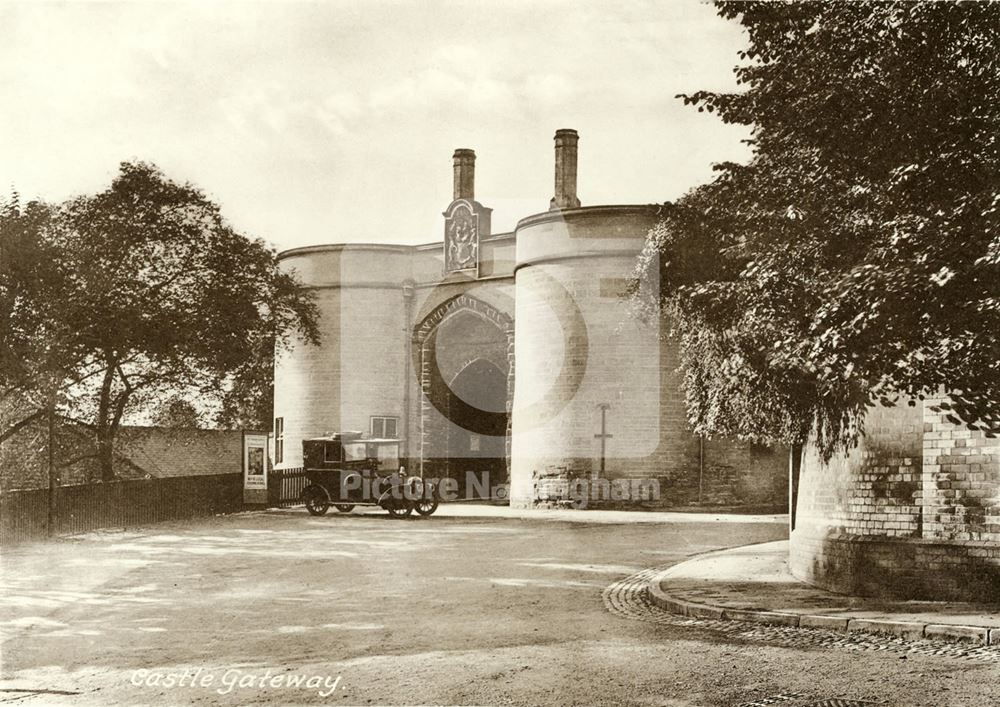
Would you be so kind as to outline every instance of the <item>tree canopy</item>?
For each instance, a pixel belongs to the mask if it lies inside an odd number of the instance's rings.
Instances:
[[[279,269],[274,251],[259,240],[250,239],[234,231],[221,216],[219,208],[194,187],[169,180],[151,164],[124,163],[109,188],[95,195],[76,198],[55,209],[41,206],[9,207],[4,213],[4,247],[14,255],[0,285],[8,333],[3,343],[4,360],[25,364],[2,374],[7,389],[26,391],[37,388],[40,378],[27,369],[40,350],[51,351],[58,364],[46,368],[60,371],[61,404],[93,428],[104,479],[112,478],[113,440],[120,422],[130,407],[154,405],[158,396],[171,396],[180,391],[219,396],[231,387],[232,378],[258,357],[262,342],[281,348],[295,335],[311,343],[318,340],[315,309],[310,298],[293,277]]]
[[[183,429],[188,428],[198,428],[201,421],[201,416],[193,403],[189,400],[178,395],[173,395],[160,401],[152,414],[152,424],[164,427]]]
[[[641,278],[660,278],[659,301],[639,300],[641,307],[664,306],[679,337],[689,415],[699,433],[736,435],[758,441],[800,443],[812,434],[826,455],[855,443],[868,407],[948,393],[955,418],[977,428],[996,429],[1000,420],[1000,233],[997,221],[1000,204],[1000,5],[993,3],[867,2],[716,2],[721,17],[741,23],[750,41],[735,72],[742,91],[730,93],[699,91],[681,99],[730,123],[751,126],[753,157],[749,164],[719,164],[717,178],[664,208],[664,220],[651,232],[637,271]]]
[[[54,265],[58,254],[53,242],[43,235],[53,229],[57,210],[39,202],[23,204],[15,192],[9,199],[0,203],[0,414],[0,442],[30,424],[52,406],[59,389],[74,379],[88,356],[75,339],[72,323],[57,314],[60,305],[59,294],[68,290],[66,272]]]

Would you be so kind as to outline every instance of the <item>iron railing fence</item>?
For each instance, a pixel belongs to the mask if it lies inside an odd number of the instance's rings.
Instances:
[[[41,489],[3,492],[0,496],[0,544],[4,545],[54,535],[66,535],[104,528],[139,526],[156,522],[235,512],[243,509],[243,492],[242,473],[155,478],[58,487],[55,492],[54,515],[50,523],[49,489]]]
[[[284,507],[301,504],[301,493],[308,483],[304,467],[283,469],[270,469],[268,479],[268,507]]]

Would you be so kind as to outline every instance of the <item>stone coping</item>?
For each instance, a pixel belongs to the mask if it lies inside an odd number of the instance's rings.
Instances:
[[[605,204],[562,209],[553,209],[524,217],[517,222],[515,229],[515,233],[525,228],[552,221],[566,221],[589,218],[639,214],[648,215],[655,215],[662,208],[662,204]],[[647,233],[643,232],[640,237],[645,238]]]
[[[733,548],[698,555],[654,575],[647,584],[647,595],[653,604],[667,611],[695,618],[743,621],[792,627],[887,634],[909,639],[941,640],[1000,646],[1000,606],[933,602],[884,601],[833,594],[793,579],[787,568],[788,541]]]

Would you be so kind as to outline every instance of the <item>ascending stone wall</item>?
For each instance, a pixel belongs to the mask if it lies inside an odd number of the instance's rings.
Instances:
[[[866,419],[866,434],[857,448],[826,463],[810,447],[804,452],[799,487],[796,526],[791,535],[790,564],[795,576],[833,591],[865,595],[933,599],[1000,599],[1000,442],[947,421],[943,414],[932,409],[940,400],[930,400],[911,406],[874,409]]]

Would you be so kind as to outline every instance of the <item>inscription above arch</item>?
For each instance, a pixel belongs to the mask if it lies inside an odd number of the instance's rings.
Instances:
[[[489,304],[481,300],[466,294],[460,294],[439,305],[420,322],[414,329],[413,334],[414,340],[418,343],[423,343],[432,332],[448,317],[461,311],[470,311],[493,323],[503,332],[509,336],[513,334],[513,318]]]

